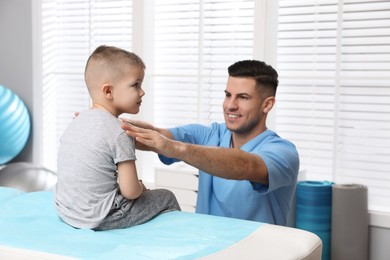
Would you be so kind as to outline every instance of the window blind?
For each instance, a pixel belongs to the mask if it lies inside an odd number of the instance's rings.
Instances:
[[[43,155],[42,164],[51,169],[56,170],[57,154],[60,136],[72,119],[74,112],[87,109],[90,105],[90,98],[84,82],[83,75],[86,61],[92,51],[101,44],[114,45],[131,51],[132,43],[132,1],[119,0],[115,1],[101,0],[42,0],[42,52],[43,76],[42,89],[43,111],[42,128],[44,132],[42,150]]]
[[[155,102],[154,117],[156,125],[163,127],[169,127],[191,123],[199,123],[208,124],[214,121],[223,121],[222,104],[228,75],[227,67],[238,60],[253,58],[254,12],[254,0],[246,0],[227,1],[219,0],[186,0],[182,1],[176,0],[155,1],[155,69],[154,80]]]
[[[295,1],[279,0],[279,12],[277,54],[277,69],[280,75],[280,83],[275,110],[275,130],[283,137],[290,139],[297,145],[301,159],[301,168],[306,170],[308,179],[331,180],[340,183],[362,183],[369,187],[369,208],[390,213],[390,178],[388,158],[390,153],[390,80],[390,5],[389,1],[353,0],[299,0]],[[154,98],[154,123],[162,127],[168,127],[196,122],[206,124],[215,121],[223,121],[222,104],[227,77],[227,67],[236,61],[243,59],[252,59],[257,47],[255,41],[255,0],[165,0],[147,2],[153,5],[154,21],[154,51],[151,75]],[[101,44],[114,45],[132,50],[133,1],[73,0],[42,0],[42,51],[43,149],[43,165],[55,170],[57,152],[60,136],[73,117],[73,112],[89,108],[90,102],[83,78],[85,62],[91,51]]]
[[[307,178],[317,180],[329,180],[339,183],[358,183],[368,186],[369,210],[390,212],[390,127],[390,1],[348,0],[289,1],[279,0],[278,40],[277,47],[277,67],[280,77],[280,85],[277,96],[276,114],[276,131],[282,136],[293,141],[297,145],[301,160],[301,168],[306,170]]]

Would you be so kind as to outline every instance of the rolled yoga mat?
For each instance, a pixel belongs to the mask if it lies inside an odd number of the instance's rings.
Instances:
[[[368,236],[369,228],[368,224],[367,187],[359,184],[338,184],[333,186],[332,213],[332,223],[331,256],[332,260],[368,260]]]
[[[323,243],[322,256],[322,260],[330,260],[331,231],[332,205],[332,187],[333,183],[328,181],[302,181],[297,183],[296,196],[296,228],[307,230],[319,236]]]

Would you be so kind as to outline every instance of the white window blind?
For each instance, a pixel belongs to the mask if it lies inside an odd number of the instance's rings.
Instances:
[[[83,76],[86,61],[92,51],[101,44],[114,45],[131,51],[132,43],[132,1],[118,0],[119,1],[107,0],[42,0],[42,55],[43,77],[42,88],[43,112],[42,127],[43,131],[42,164],[52,169],[56,169],[57,154],[60,136],[72,119],[74,111],[81,111],[88,108],[90,104],[90,99],[85,85]]]
[[[190,123],[199,123],[208,124],[213,121],[223,121],[222,104],[228,75],[227,70],[228,66],[239,60],[246,59],[252,59],[254,50],[253,42],[254,32],[254,0],[246,0],[227,1],[219,0],[163,0],[165,1],[155,1],[155,71],[154,80],[155,102],[154,116],[156,125],[163,127],[168,127]]]
[[[277,67],[280,77],[280,84],[277,95],[276,116],[276,130],[282,136],[291,140],[297,145],[301,160],[301,168],[306,170],[307,178],[314,180],[329,180],[339,183],[358,183],[368,186],[369,202],[369,209],[386,212],[390,212],[390,55],[390,1],[354,0],[321,0],[313,1],[305,0],[297,1],[279,0],[279,14],[277,56]]]

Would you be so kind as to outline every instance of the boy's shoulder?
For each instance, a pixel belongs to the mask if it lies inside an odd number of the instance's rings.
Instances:
[[[78,116],[74,118],[65,131],[63,136],[88,136],[108,136],[119,135],[124,130],[121,128],[121,124],[118,118],[107,112],[99,109],[91,109],[80,112]]]
[[[75,120],[79,120],[81,124],[82,123],[86,123],[91,124],[94,126],[110,127],[111,126],[120,126],[120,122],[118,118],[114,116],[110,113],[106,111],[99,109],[91,109],[81,112],[79,116],[75,118]]]

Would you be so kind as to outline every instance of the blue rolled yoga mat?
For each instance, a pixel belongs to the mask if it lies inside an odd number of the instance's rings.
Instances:
[[[296,196],[296,228],[297,228],[309,231],[319,236],[323,243],[322,260],[330,260],[331,230],[332,206],[332,189],[333,183],[328,181],[301,181],[297,183]]]

